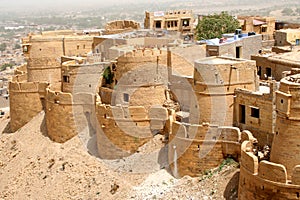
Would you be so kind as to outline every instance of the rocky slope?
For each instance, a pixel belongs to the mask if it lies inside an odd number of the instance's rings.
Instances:
[[[208,172],[206,176],[196,178],[184,177],[180,179],[176,179],[171,176],[166,169],[161,169],[159,165],[155,163],[158,154],[151,150],[162,148],[161,136],[157,136],[150,142],[141,148],[140,152],[129,157],[120,160],[108,161],[101,160],[91,155],[87,152],[80,139],[76,137],[63,144],[54,143],[48,138],[44,132],[44,113],[39,113],[32,121],[15,133],[7,133],[5,128],[10,119],[1,119],[0,126],[0,131],[3,132],[0,136],[0,199],[118,199],[235,199],[237,193],[238,169],[232,165],[223,167],[222,171]],[[155,166],[150,171],[149,166]]]

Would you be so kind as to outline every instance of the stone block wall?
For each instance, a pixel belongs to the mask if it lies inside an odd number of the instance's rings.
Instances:
[[[300,186],[298,182],[292,180],[296,180],[299,176],[299,172],[295,166],[293,175],[291,180],[289,180],[287,175],[286,166],[273,162],[265,161],[258,162],[258,158],[253,154],[252,149],[252,145],[250,141],[244,141],[241,148],[242,152],[241,157],[240,178],[239,185],[239,200],[259,200],[276,198],[277,199],[289,199],[294,200],[299,199],[300,195]]]
[[[14,74],[14,76],[12,78],[12,82],[27,82],[27,64],[24,64],[20,66],[15,69]]]
[[[74,94],[77,93],[84,93],[82,92],[95,94],[100,86],[102,81],[103,73],[105,68],[111,64],[109,63],[84,63],[84,60],[79,61],[73,60],[75,61],[68,61],[62,64],[62,91]]]
[[[105,34],[113,34],[120,33],[128,31],[131,31],[136,29],[140,29],[140,24],[137,22],[130,20],[116,20],[118,21],[113,21],[106,24],[105,29]]]
[[[61,71],[60,60],[61,56],[83,56],[92,50],[93,37],[89,36],[75,35],[77,34],[71,35],[49,34],[45,33],[40,35],[32,35],[25,39],[27,43],[23,44],[24,55],[26,55],[28,64],[27,68],[28,74],[28,81],[31,82],[37,81],[40,82],[47,82],[51,83],[51,88],[57,90],[61,90]]]
[[[152,135],[150,129],[150,123],[147,117],[147,112],[143,107],[139,107],[131,108],[134,113],[130,116],[128,108],[123,110],[123,107],[113,107],[100,104],[96,104],[96,115],[100,126],[102,130],[97,130],[97,140],[98,150],[100,157],[108,159],[112,159],[129,155],[137,150],[139,146],[141,146],[146,143],[150,139]],[[135,110],[144,111],[137,114],[139,115],[135,115]]]
[[[27,123],[43,109],[43,105],[40,98],[45,92],[48,85],[47,83],[27,82],[21,82],[23,83],[15,82],[9,82],[10,104],[10,116],[11,120],[10,123],[10,127],[11,131],[15,132],[16,131]]]
[[[47,133],[48,135],[53,141],[61,143],[65,142],[73,137],[78,134],[75,123],[74,115],[73,110],[73,99],[70,93],[57,92],[47,89],[46,98],[46,108],[45,106]]]
[[[97,132],[97,142],[98,150],[100,157],[107,159],[114,159],[122,157],[127,156],[137,151],[137,149],[151,139],[153,135],[153,131],[155,131],[163,129],[167,116],[166,117],[167,110],[162,107],[158,107],[150,108],[149,113],[144,107],[140,106],[131,106],[127,107],[121,106],[113,106],[96,103],[96,115],[100,128]]]
[[[223,160],[228,156],[230,156],[239,159],[240,155],[240,139],[241,135],[238,128],[228,127],[223,127],[204,125],[194,125],[182,124],[178,122],[172,122],[172,130],[169,136],[168,150],[169,162],[172,171],[175,176],[180,177],[186,175],[193,176],[197,176],[203,173],[220,165]],[[177,168],[177,172],[173,171]]]
[[[159,50],[145,49],[138,49],[140,50],[135,50],[131,52],[129,52],[121,56],[117,59],[117,69],[115,75],[116,80],[120,80],[122,76],[123,76],[128,72],[136,70],[140,68],[142,69],[146,67],[151,67],[154,73],[151,74],[157,74],[155,70],[154,72],[156,66],[161,65],[160,69],[161,68],[166,68],[167,64],[167,52],[165,51]]]

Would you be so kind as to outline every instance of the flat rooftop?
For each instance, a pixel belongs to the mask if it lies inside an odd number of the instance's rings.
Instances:
[[[277,32],[281,32],[292,33],[295,32],[293,33],[300,32],[300,29],[282,29],[280,30],[275,31]]]
[[[278,55],[273,56],[271,57],[276,58],[278,59],[290,61],[295,62],[300,62],[300,51],[296,52],[291,52],[285,53]]]
[[[200,59],[195,61],[196,63],[203,64],[211,65],[222,64],[234,64],[243,62],[248,61],[243,59],[239,59],[224,57],[207,57],[209,58]]]

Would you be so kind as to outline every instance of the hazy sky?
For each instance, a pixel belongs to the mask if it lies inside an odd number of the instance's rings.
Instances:
[[[49,7],[56,6],[78,6],[95,5],[99,6],[104,5],[119,5],[127,3],[134,3],[132,4],[140,3],[144,3],[148,1],[146,0],[96,0],[0,0],[0,7],[7,7],[11,8],[16,7],[22,7],[26,8],[34,6],[35,7],[44,7],[51,6]],[[171,1],[173,0],[160,0],[156,2],[158,3]],[[151,0],[147,2],[151,3]]]

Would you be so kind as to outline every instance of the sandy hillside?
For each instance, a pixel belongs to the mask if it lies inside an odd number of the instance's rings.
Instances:
[[[139,162],[137,158],[142,159],[143,151],[149,151],[149,148],[156,148],[160,146],[160,136],[156,137],[144,147],[141,148],[141,152],[130,157],[121,160],[109,161],[102,161],[93,156],[89,155],[86,151],[78,137],[76,137],[63,144],[54,143],[45,135],[42,132],[44,124],[43,119],[45,113],[41,113],[20,130],[14,133],[4,133],[0,134],[0,199],[116,199],[225,199],[236,199],[228,197],[231,195],[235,197],[237,193],[236,185],[237,181],[238,169],[232,166],[225,166],[221,172],[208,173],[206,176],[197,178],[184,177],[181,179],[175,179],[164,169],[158,168],[152,171],[146,170],[142,171],[144,163],[153,162],[157,155],[153,153],[152,162],[150,157],[144,156],[145,161]],[[9,119],[2,119],[0,123],[0,130],[2,131],[8,123]],[[135,169],[139,169],[139,172],[134,172]],[[131,167],[134,165],[141,165],[137,167]],[[128,168],[134,169],[129,171],[128,172]]]

